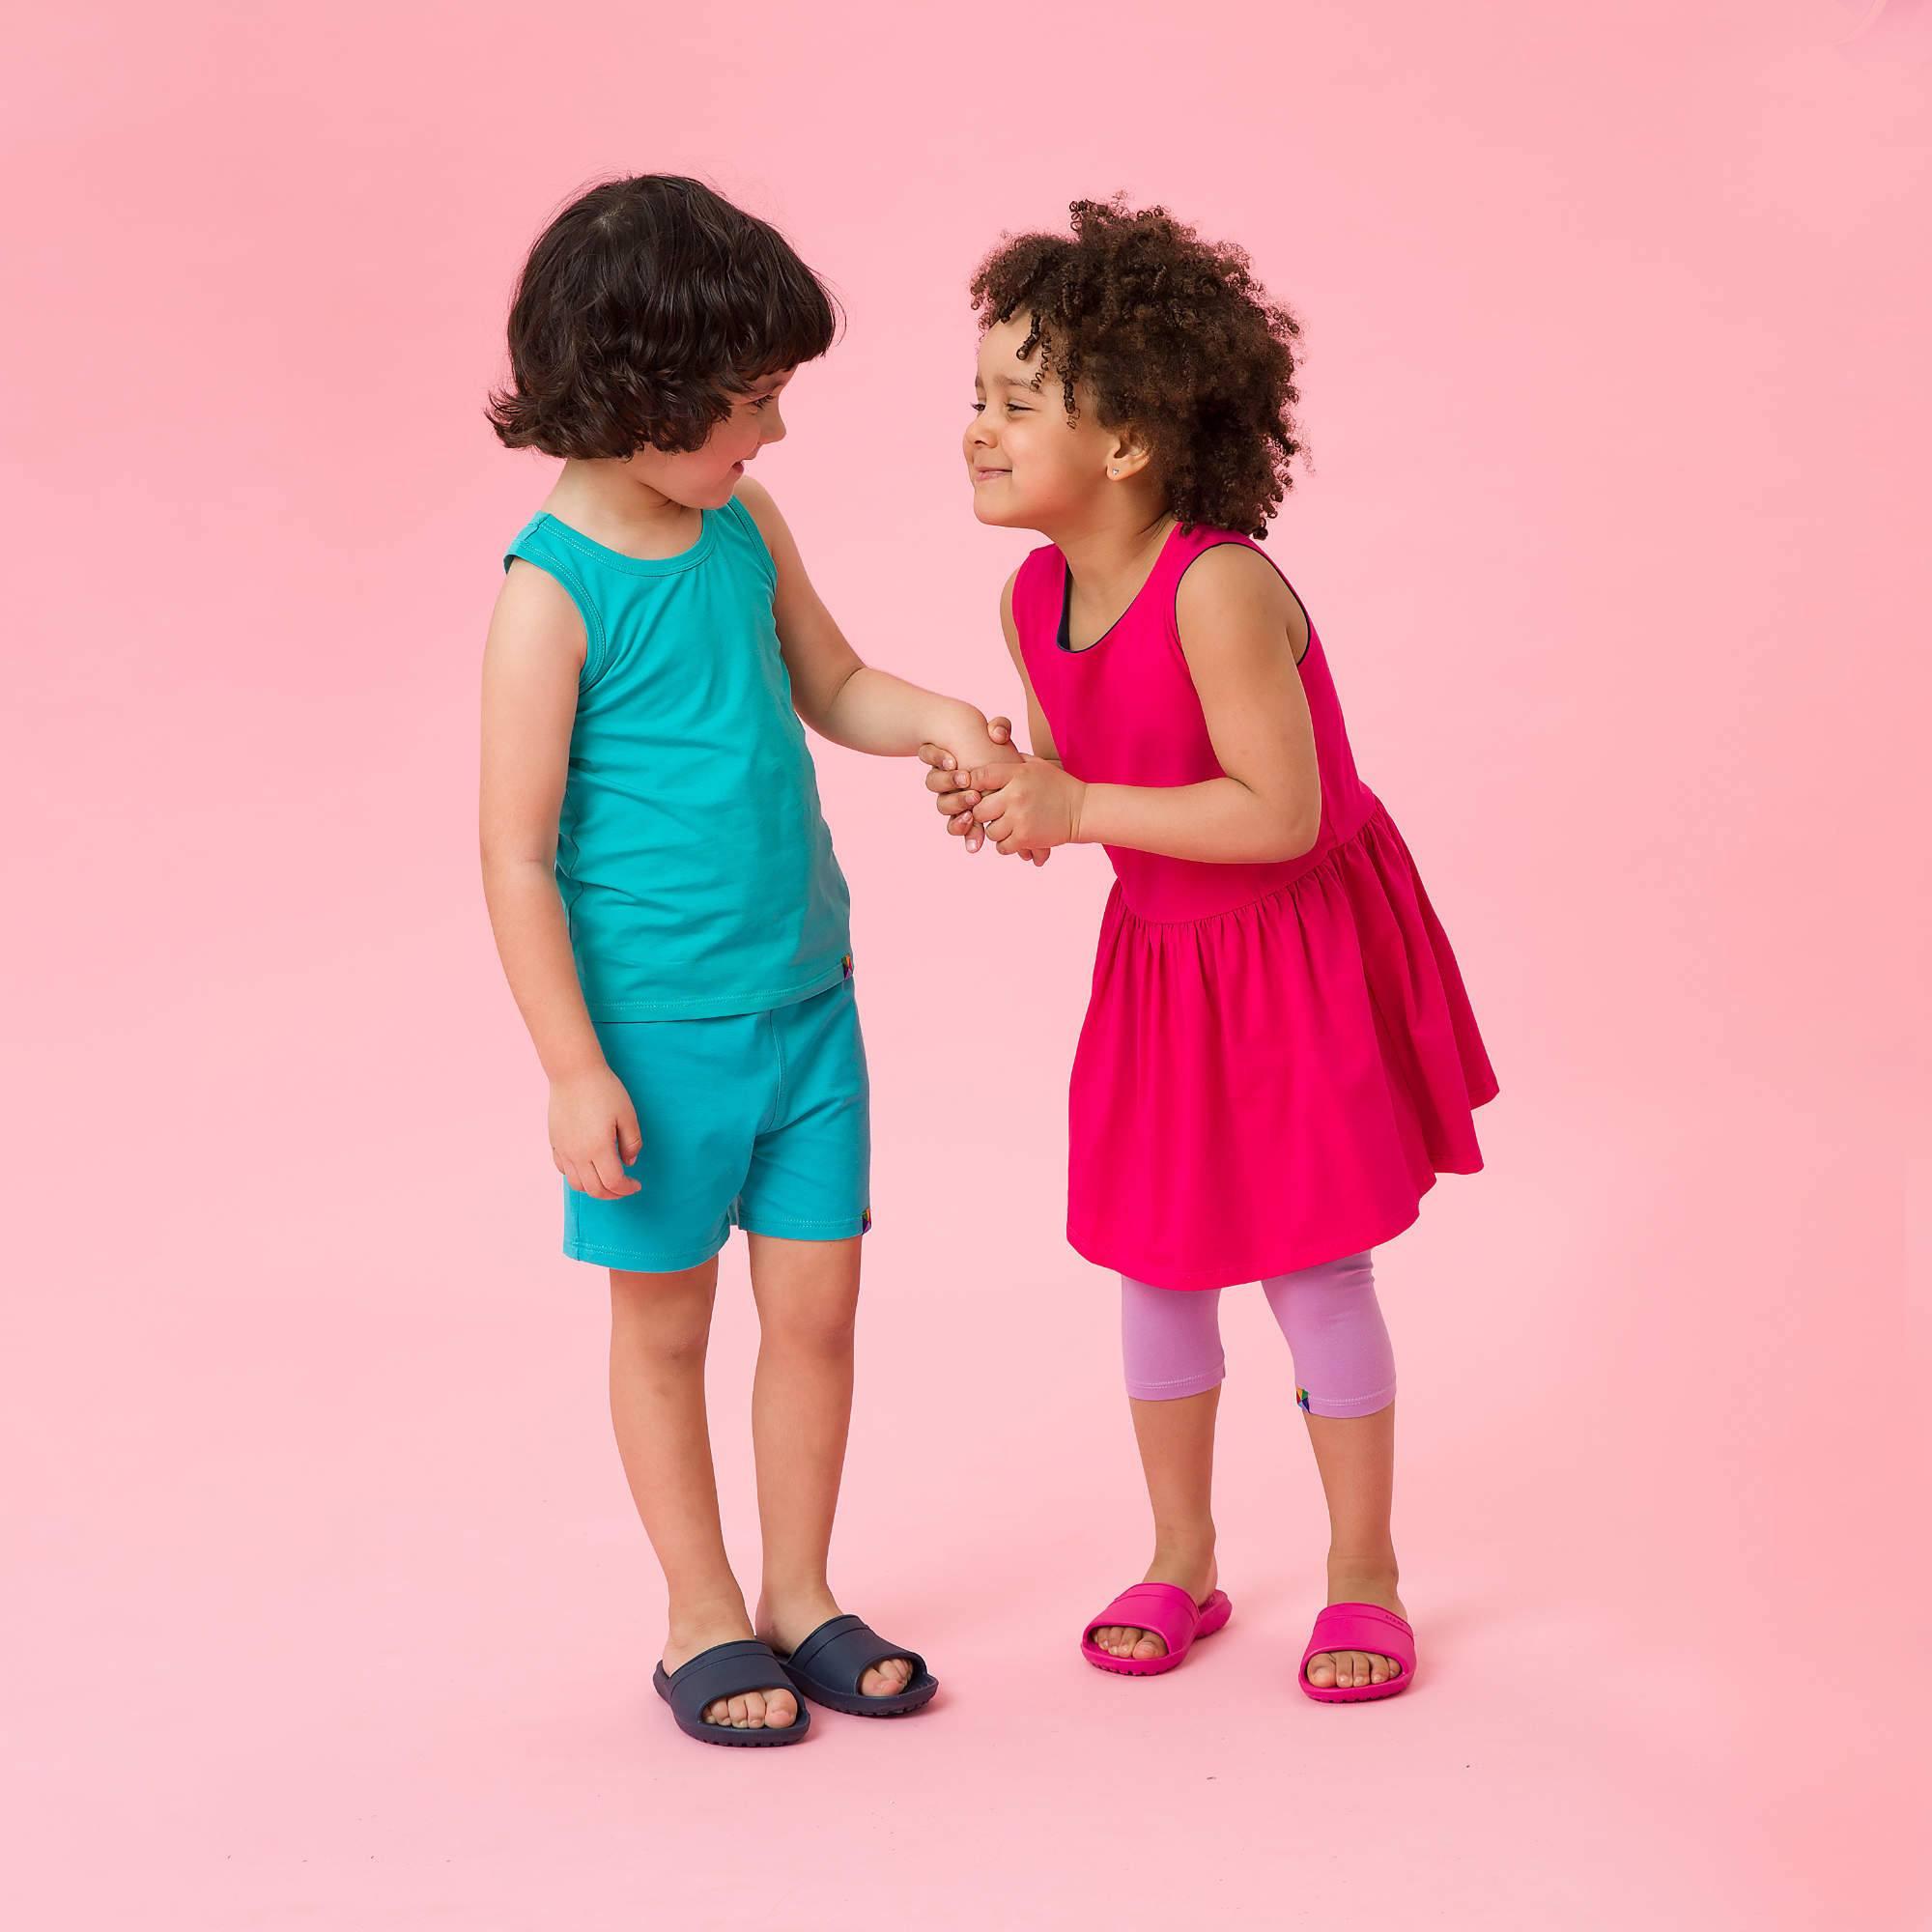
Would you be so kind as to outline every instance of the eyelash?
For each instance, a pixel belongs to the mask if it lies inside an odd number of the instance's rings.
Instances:
[[[762,412],[770,402],[776,399],[776,391],[753,400],[751,407],[754,412]]]
[[[1009,401],[1005,406],[1009,412],[1016,412],[1025,413],[1032,412],[1029,407]],[[987,405],[982,402],[975,401],[972,407],[975,414],[980,414],[983,412]]]

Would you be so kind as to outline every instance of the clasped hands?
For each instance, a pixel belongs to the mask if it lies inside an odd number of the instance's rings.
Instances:
[[[1053,846],[1077,842],[1085,785],[1058,763],[1015,752],[1009,759],[960,769],[955,755],[941,745],[926,743],[920,746],[919,756],[929,768],[924,783],[948,820],[949,833],[963,838],[970,853],[991,838],[998,852],[1044,865]],[[996,744],[1011,746],[1011,722],[997,717],[988,721],[987,731]]]

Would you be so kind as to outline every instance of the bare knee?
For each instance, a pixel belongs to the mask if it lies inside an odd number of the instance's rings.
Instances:
[[[760,1321],[761,1349],[829,1360],[850,1355],[853,1346],[860,1279],[858,1239],[837,1242],[806,1242],[753,1235],[751,1246],[753,1286]]]
[[[614,1269],[611,1270],[612,1348],[674,1362],[704,1358],[715,1296],[717,1270],[715,1262],[677,1273],[642,1273]]]
[[[760,1313],[761,1346],[830,1360],[852,1354],[856,1326],[856,1299],[839,1297],[829,1302],[791,1303],[781,1307],[766,1306]]]

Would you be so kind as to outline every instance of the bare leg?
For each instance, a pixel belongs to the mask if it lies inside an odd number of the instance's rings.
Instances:
[[[1129,1399],[1153,1520],[1154,1552],[1144,1580],[1173,1583],[1184,1588],[1198,1604],[1216,1586],[1215,1533],[1211,1510],[1213,1449],[1220,1388],[1219,1383],[1196,1395],[1171,1400]],[[1115,1657],[1147,1659],[1166,1655],[1166,1644],[1158,1634],[1129,1627],[1104,1627],[1095,1631],[1093,1641]]]
[[[1391,1530],[1394,1450],[1394,1403],[1370,1415],[1345,1418],[1307,1414],[1306,1421],[1331,1520],[1327,1602],[1365,1602],[1406,1615],[1397,1590],[1398,1569]],[[1369,1652],[1320,1653],[1309,1661],[1308,1678],[1317,1689],[1347,1688],[1384,1683],[1401,1672],[1394,1661]]]
[[[667,1580],[669,1623],[663,1659],[668,1671],[713,1645],[753,1635],[741,1591],[729,1566],[723,1541],[705,1403],[704,1365],[718,1269],[715,1258],[696,1268],[668,1275],[611,1270],[611,1404],[619,1453],[637,1508]],[[747,1727],[788,1725],[796,1717],[796,1696],[786,1686],[708,1705],[705,1721]]]
[[[762,1337],[753,1392],[753,1421],[764,1563],[755,1628],[782,1656],[840,1610],[827,1581],[829,1547],[844,1460],[853,1390],[853,1341],[860,1278],[860,1240],[804,1241],[752,1234],[750,1239],[753,1286]],[[908,1660],[894,1659],[865,1673],[861,1694],[883,1696],[902,1691],[912,1677]]]

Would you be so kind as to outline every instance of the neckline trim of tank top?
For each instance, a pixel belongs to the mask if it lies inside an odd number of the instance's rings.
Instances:
[[[536,521],[550,526],[568,544],[614,569],[640,576],[664,576],[685,571],[703,561],[715,548],[717,512],[700,508],[700,533],[694,544],[682,552],[661,558],[636,557],[604,545],[550,512],[539,511]]]
[[[1059,612],[1055,627],[1056,648],[1065,656],[1083,658],[1092,656],[1099,651],[1133,612],[1160,572],[1182,526],[1177,519],[1166,534],[1147,576],[1128,603],[1104,633],[1090,645],[1075,647],[1070,642],[1070,603],[1071,582],[1070,569],[1064,553],[1060,554],[1062,572]]]

